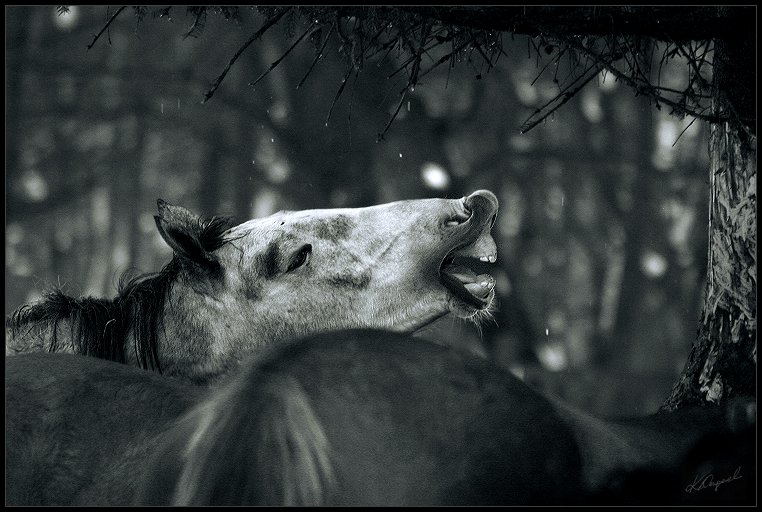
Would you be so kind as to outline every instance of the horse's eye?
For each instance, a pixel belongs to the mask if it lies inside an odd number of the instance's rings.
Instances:
[[[311,244],[307,244],[302,247],[294,254],[288,267],[287,272],[289,272],[295,269],[307,264],[309,261],[312,248]]]

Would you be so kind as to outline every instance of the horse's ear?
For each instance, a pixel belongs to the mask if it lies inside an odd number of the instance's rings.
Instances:
[[[216,257],[205,248],[201,240],[202,232],[202,222],[199,217],[183,207],[172,205],[159,198],[157,202],[159,215],[154,217],[158,231],[162,237],[178,256],[207,270],[218,270],[220,265]]]

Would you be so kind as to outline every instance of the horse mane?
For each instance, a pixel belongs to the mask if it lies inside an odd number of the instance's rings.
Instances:
[[[47,349],[50,353],[59,351],[58,323],[65,320],[70,322],[72,343],[74,352],[123,363],[127,360],[127,337],[131,331],[135,337],[134,348],[137,362],[141,368],[162,371],[158,354],[158,332],[162,325],[164,306],[173,285],[184,266],[182,261],[177,255],[158,272],[144,274],[130,278],[129,271],[124,273],[119,280],[115,299],[67,296],[59,287],[47,292],[39,302],[22,306],[12,313],[5,323],[15,337],[24,326],[42,323],[53,329]],[[210,252],[217,249],[230,241],[224,234],[233,224],[232,219],[225,217],[213,217],[206,220],[199,220],[196,235],[203,248]]]

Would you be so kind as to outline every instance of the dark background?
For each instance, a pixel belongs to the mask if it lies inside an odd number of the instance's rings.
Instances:
[[[255,12],[240,24],[211,16],[200,38],[183,38],[193,20],[176,7],[171,17],[137,19],[125,12],[88,52],[86,47],[114,11],[101,6],[74,7],[65,17],[51,7],[6,7],[6,314],[56,284],[72,295],[114,296],[118,276],[126,270],[156,271],[172,256],[152,221],[158,197],[205,215],[232,214],[242,221],[284,209],[364,206],[407,198],[460,197],[482,187],[496,192],[502,205],[493,234],[500,250],[495,274],[500,305],[496,318],[481,329],[447,316],[421,334],[492,358],[530,382],[600,415],[653,413],[664,400],[682,368],[697,329],[706,264],[707,126],[691,120],[672,117],[609,76],[598,78],[545,122],[523,136],[518,129],[533,110],[559,92],[551,72],[535,80],[543,66],[524,37],[504,34],[505,54],[491,70],[477,53],[462,55],[455,67],[441,66],[421,81],[380,143],[375,141],[397,106],[405,72],[390,77],[403,61],[395,54],[366,66],[356,81],[352,75],[325,125],[346,68],[332,44],[300,89],[295,89],[314,59],[317,42],[305,41],[253,88],[248,86],[291,46],[287,36],[302,32],[284,21],[247,49],[208,104],[200,104],[204,94],[236,50],[263,21]],[[662,70],[661,83],[679,89],[687,69],[677,61]],[[563,63],[558,77],[570,71]]]

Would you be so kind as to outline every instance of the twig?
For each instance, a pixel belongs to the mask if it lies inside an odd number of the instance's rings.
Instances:
[[[412,43],[409,43],[410,51],[413,55],[406,60],[403,64],[390,74],[386,76],[388,80],[407,67],[411,63],[417,62],[420,66],[420,56],[425,52],[428,56],[428,51],[448,41],[447,40],[434,42],[429,48],[425,48],[425,40],[428,39],[428,32],[431,28],[431,24],[426,24],[423,31],[424,37],[417,52],[412,46]]]
[[[407,95],[408,87],[406,86],[400,93],[401,97],[396,109],[394,113],[389,120],[386,125],[383,131],[379,134],[378,134],[376,142],[381,142],[379,141],[384,140],[384,136],[387,132],[393,122],[396,118],[402,106]]]
[[[682,131],[678,136],[674,142],[671,147],[674,147],[682,136],[694,123],[697,119],[698,118],[694,117],[693,118],[689,124]]]
[[[459,46],[453,49],[451,53],[440,58],[435,64],[430,67],[425,71],[418,76],[419,80],[423,78],[437,67],[450,59],[454,59],[455,55],[468,45],[472,43],[476,38],[476,36],[474,36],[466,42]]]
[[[487,72],[488,72],[493,68],[493,64],[491,60],[484,52],[480,46],[477,46],[477,49],[486,63],[488,67]]]
[[[701,74],[700,67],[696,62],[695,52],[692,58],[685,49],[679,44],[675,43],[680,51],[687,60],[689,64],[693,70],[695,76],[694,80],[691,80],[690,84],[697,79],[699,83],[699,86],[703,89],[707,87],[708,83]],[[702,55],[701,62],[701,66],[705,61]]]
[[[562,49],[559,49],[559,52],[557,56],[549,61],[536,76],[529,86],[533,86],[536,82],[549,66],[555,62],[557,65],[566,50],[566,48]],[[558,66],[556,66],[556,74],[557,72]]]
[[[376,54],[388,47],[388,49],[384,56],[377,62],[377,67],[381,67],[390,54],[394,49],[396,43],[396,39],[391,40],[385,43],[381,50],[379,50]]]
[[[322,45],[315,58],[311,64],[308,70],[304,76],[296,87],[298,90],[303,84],[312,71],[319,59],[323,56],[323,52],[329,40],[332,33],[335,28],[335,24],[332,24],[330,29]]]
[[[348,125],[349,151],[351,153],[352,143],[352,130],[351,117],[352,113],[353,101],[356,85],[359,75],[359,70],[355,70],[355,75],[352,86],[350,96],[349,110],[347,118]]]
[[[555,102],[561,97],[566,94],[574,87],[576,83],[583,79],[594,67],[589,67],[576,76],[570,83],[564,83],[563,90],[559,84],[559,93],[541,106],[536,108],[527,120],[528,121],[532,117],[542,112],[549,106]]]
[[[430,23],[425,23],[422,30],[421,39],[418,50],[416,54],[416,59],[413,64],[413,69],[407,85],[413,91],[418,82],[418,77],[420,69],[420,65],[422,56],[431,25]]]
[[[531,115],[525,122],[520,129],[520,133],[524,134],[539,124],[572,98],[575,95],[588,83],[599,74],[602,68],[602,67],[595,68],[592,74],[581,83],[577,88],[570,92],[566,92],[557,96],[551,101],[555,101],[556,99],[561,98],[561,101],[555,106],[534,122],[528,123],[529,119],[537,113]]]
[[[657,86],[660,86],[661,82],[661,75],[663,67],[667,58],[667,54],[669,50],[670,45],[668,43],[665,47],[665,48],[659,63],[659,69],[657,75]]]
[[[207,13],[206,7],[193,7],[188,10],[195,10],[195,18],[193,23],[191,27],[188,32],[184,34],[183,39],[187,39],[189,37],[197,37],[196,34],[201,32],[204,28],[206,23]]]
[[[320,27],[316,27],[314,22],[284,53],[284,54],[275,61],[271,63],[268,69],[260,75],[257,79],[247,85],[253,87],[275,68],[279,65],[282,60],[298,45],[304,37],[311,33],[313,33]]]
[[[417,53],[412,50],[410,52],[415,54],[408,58],[405,62],[394,71],[387,76],[387,80],[393,77],[403,70],[407,68],[410,63],[415,61],[418,57]],[[444,43],[443,42],[437,41],[433,43],[428,48],[424,48],[422,52],[429,56],[430,60],[434,61],[428,53],[431,50]]]
[[[333,109],[338,99],[342,93],[344,89],[349,76],[354,68],[350,67],[347,73],[344,77],[340,86],[333,100],[326,118],[325,125],[328,126],[329,121],[332,114]]]
[[[250,45],[259,38],[270,28],[282,18],[292,7],[289,6],[274,16],[269,20],[256,32],[248,40],[234,55],[206,93],[204,98],[201,103],[206,103],[212,96],[230,70],[232,66],[246,49]]]
[[[110,25],[116,18],[127,6],[122,6],[114,14],[100,31],[94,38],[91,43],[87,46],[87,50],[91,49],[102,34],[107,30]]]

